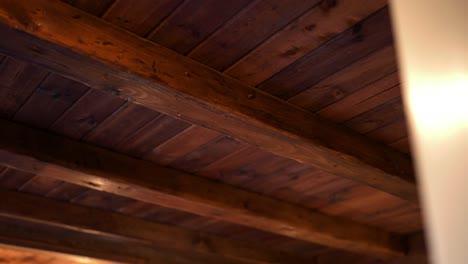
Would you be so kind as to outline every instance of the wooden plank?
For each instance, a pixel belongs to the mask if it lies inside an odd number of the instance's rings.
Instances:
[[[380,105],[389,100],[401,95],[400,91],[398,73],[394,72],[361,89],[338,101],[323,108],[317,112],[319,115],[334,122],[341,123]]]
[[[289,24],[287,26],[264,42],[258,47],[225,71],[226,74],[243,81],[251,85],[255,86],[261,83],[292,63],[312,51],[318,48],[323,44],[341,33],[362,20],[387,4],[386,0],[348,0],[346,1],[322,1],[322,3]],[[338,50],[336,54],[345,55]]]
[[[174,137],[168,140],[154,149],[147,155],[146,154],[145,159],[153,161],[158,164],[167,165],[180,158],[192,152],[206,144],[222,136],[223,135],[212,130],[207,129],[194,125],[183,131]]]
[[[122,143],[126,138],[130,136],[157,117],[159,116],[159,113],[150,110],[144,107],[127,102],[104,121],[100,124],[83,138],[84,141],[93,143],[111,149],[116,148],[116,146]]]
[[[23,185],[25,184],[32,179],[35,175],[33,174],[20,171],[7,168],[3,169],[0,173],[0,187],[8,189],[15,190],[19,188]]]
[[[400,119],[404,118],[403,105],[401,97],[397,97],[383,104],[360,115],[344,123],[347,126],[361,133],[365,134],[380,128],[388,125]]]
[[[108,97],[106,93],[98,90],[91,89],[86,93],[71,107],[66,111],[51,125],[50,130],[67,136],[76,139],[80,139],[96,127],[126,102],[120,98],[114,97]]]
[[[336,72],[345,67],[356,62],[372,53],[393,43],[389,13],[387,8],[384,8],[327,42],[318,49],[316,49],[287,67],[266,81],[259,85],[259,88],[283,99],[288,100]]]
[[[188,264],[221,263],[228,263],[230,264],[239,263],[239,261],[231,261],[230,259],[204,255],[193,253],[189,255],[183,252],[170,250],[163,250],[154,246],[150,247],[125,239],[111,239],[100,236],[61,228],[57,228],[30,222],[2,218],[0,221],[0,243],[11,245],[64,253],[101,259],[126,263],[134,263],[138,264],[149,263]]]
[[[64,182],[56,178],[44,177],[36,176],[21,186],[21,187],[17,189],[22,192],[30,193],[38,195],[42,195],[59,186]]]
[[[332,247],[386,257],[403,255],[399,238],[392,234],[342,219],[329,217],[304,208],[246,191],[224,184],[197,177],[141,160],[136,159],[41,131],[32,129],[6,121],[0,121],[0,127],[4,134],[0,140],[0,165],[36,174],[53,177],[71,183],[158,205],[247,226],[297,239]]]
[[[305,11],[319,3],[319,0],[290,0],[286,6],[282,0],[267,0],[263,1],[254,1],[240,13],[204,41],[188,54],[188,56],[210,67],[221,71],[226,69],[235,62],[277,31],[300,15]]]
[[[53,74],[52,74],[41,84],[29,98],[25,104],[15,113],[13,120],[22,122],[35,127],[42,128],[48,128],[59,117],[90,88],[78,82]]]
[[[185,54],[191,50],[243,8],[247,4],[252,0],[233,0],[229,1],[209,0],[187,0],[182,3],[180,7],[156,28],[147,38],[181,54]]]
[[[134,240],[142,240],[146,245],[149,241],[159,247],[179,250],[187,252],[197,252],[212,255],[217,255],[229,258],[260,263],[308,263],[304,260],[286,255],[280,252],[269,251],[255,246],[232,241],[215,236],[187,230],[173,226],[154,223],[145,221],[119,214],[81,206],[74,205],[19,193],[6,191],[0,191],[2,202],[0,206],[0,215],[4,217],[45,224],[62,228],[106,236],[117,236]]]
[[[111,264],[111,262],[96,259],[92,259],[87,257],[83,257],[47,251],[34,249],[0,244],[0,261],[3,263],[26,264],[81,264],[85,262],[91,262],[94,264]]]
[[[5,58],[0,65],[0,116],[2,117],[11,118],[16,112],[20,108],[33,92],[36,87],[47,77],[48,73],[47,71],[21,61],[11,58]]]
[[[315,112],[343,98],[396,71],[397,67],[395,52],[393,46],[388,46],[352,64],[331,75],[288,100],[291,103],[313,112]]]
[[[102,15],[111,5],[115,0],[101,0],[97,1],[93,0],[61,0],[68,3],[84,11],[92,14],[98,16]]]
[[[170,166],[174,167],[187,172],[194,173],[206,166],[230,154],[232,150],[241,147],[242,143],[238,141],[228,137],[222,137],[217,139],[216,139],[178,159],[171,163]]]
[[[106,12],[103,16],[103,18],[112,23],[141,36],[145,36],[176,8],[183,0],[161,0],[157,1],[151,0],[140,0],[136,1],[128,0],[117,0]]]
[[[146,155],[152,151],[156,147],[177,135],[189,127],[189,124],[165,115],[160,115],[141,128],[136,131],[115,147],[118,151],[124,152],[136,157],[141,157]]]
[[[11,36],[0,43],[0,50],[42,65],[95,87],[165,114],[215,130],[237,139],[282,156],[306,163],[323,170],[364,183],[408,200],[417,201],[417,192],[410,159],[405,155],[324,121],[307,112],[275,98],[148,41],[140,39],[101,20],[59,2],[41,0],[35,1],[33,6],[24,0],[0,5],[0,32]],[[40,30],[32,26],[25,26],[25,16],[30,25],[38,23],[42,25]],[[385,54],[389,53],[393,56],[392,50],[385,50]],[[36,12],[37,8],[46,12]]]

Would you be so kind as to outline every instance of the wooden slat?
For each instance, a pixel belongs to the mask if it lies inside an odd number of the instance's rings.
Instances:
[[[0,116],[2,117],[11,118],[16,112],[20,108],[33,92],[36,87],[47,77],[48,72],[44,70],[21,61],[16,60],[12,58],[5,58],[0,65],[0,78],[2,81],[0,84]]]
[[[388,100],[392,99],[401,95],[399,84],[398,72],[394,72],[361,89],[338,101],[318,111],[319,115],[327,119],[338,123],[342,123],[384,103]]]
[[[159,116],[132,134],[119,144],[116,147],[119,151],[127,153],[133,156],[140,157],[144,156],[150,152],[156,147],[182,132],[190,126],[189,124],[165,115],[159,115]]]
[[[101,0],[97,1],[93,0],[61,0],[68,3],[82,10],[97,16],[99,16],[104,13],[115,0]]]
[[[317,111],[357,91],[396,71],[397,67],[395,52],[393,46],[388,46],[350,65],[331,75],[310,87],[301,93],[287,100],[291,103],[301,107],[310,111]]]
[[[309,164],[323,170],[361,182],[409,200],[417,201],[417,192],[409,157],[382,145],[374,143],[359,135],[342,129],[319,119],[307,112],[230,78],[148,41],[140,39],[101,20],[59,2],[39,0],[32,3],[24,1],[1,2],[0,13],[1,33],[11,36],[0,43],[0,50],[42,65],[90,85],[152,109],[223,133],[271,152]]]
[[[65,112],[51,125],[50,129],[55,132],[60,133],[72,138],[79,139],[96,127],[121,106],[126,102],[120,98],[114,97],[108,97],[106,93],[98,90],[88,90],[88,92],[81,97],[76,103]]]
[[[255,86],[261,83],[287,66],[312,51],[318,48],[323,44],[386,5],[387,1],[383,0],[348,0],[346,1],[324,1],[318,6],[309,11],[267,40],[258,47],[225,71],[226,74],[243,81],[251,85]],[[341,56],[346,55],[338,51]]]
[[[403,254],[398,237],[369,227],[337,218],[329,217],[304,208],[232,187],[224,184],[193,176],[174,170],[158,166],[148,162],[136,159],[37,130],[32,129],[6,121],[1,121],[0,128],[3,134],[0,140],[0,165],[36,174],[53,177],[68,182],[138,200],[230,222],[322,245],[386,257]]]
[[[245,245],[219,237],[187,230],[169,225],[164,225],[145,221],[123,215],[51,200],[19,193],[0,190],[0,197],[2,201],[0,205],[0,215],[4,217],[45,224],[62,228],[104,236],[116,236],[128,239],[140,241],[144,244],[153,243],[159,247],[179,250],[187,252],[197,252],[212,255],[216,255],[229,258],[257,263],[306,263],[306,260],[267,250],[251,245]]]
[[[208,66],[221,71],[227,68],[247,53],[284,26],[318,3],[318,0],[289,0],[287,5],[281,0],[265,0],[263,1],[254,1],[240,13],[220,29],[204,41],[188,54],[188,56]]]
[[[163,22],[149,35],[148,39],[173,50],[179,53],[184,54],[191,50],[235,14],[252,0],[233,0],[229,1],[209,0],[187,0]]]
[[[168,140],[151,151],[145,158],[145,159],[153,161],[158,164],[167,165],[180,158],[196,150],[211,141],[222,136],[221,134],[212,130],[207,129],[197,126],[191,126],[191,127],[183,131],[176,136]]]
[[[26,264],[81,264],[84,262],[91,262],[94,264],[111,264],[111,262],[101,260],[93,259],[58,253],[27,248],[14,247],[8,245],[0,244],[0,261],[3,263]]]
[[[316,49],[287,67],[266,81],[259,85],[259,88],[279,97],[285,100],[289,99],[309,88],[336,72],[345,67],[380,49],[393,43],[389,13],[387,8],[383,8],[374,14],[356,24],[344,32],[327,42],[318,49]]]
[[[404,118],[403,105],[401,97],[397,97],[391,100],[352,119],[344,123],[344,124],[361,133],[365,134],[380,128],[388,125],[400,119]]]
[[[140,264],[147,263],[188,264],[223,263],[235,264],[240,261],[232,261],[229,259],[209,256],[193,253],[189,255],[183,252],[178,251],[162,250],[160,248],[145,246],[140,243],[136,243],[125,239],[111,239],[96,235],[59,228],[52,228],[49,226],[6,218],[0,219],[0,243],[11,245],[64,253],[114,261],[125,263]]]
[[[121,108],[116,111],[102,123],[84,137],[84,141],[91,142],[110,149],[114,148],[128,137],[159,116],[159,113],[147,109],[141,106],[129,103],[125,103]]]
[[[0,186],[3,188],[14,190],[18,189],[32,179],[36,175],[7,168],[6,168],[7,169],[3,169],[0,173]]]
[[[103,16],[103,18],[138,35],[145,36],[178,6],[182,0],[161,0],[157,1],[151,0],[140,0],[136,1],[130,0],[117,0],[107,11]]]
[[[27,102],[18,110],[13,118],[13,120],[22,122],[40,128],[47,128],[63,113],[85,93],[90,88],[75,81],[56,75],[50,75],[36,90],[29,98]]]

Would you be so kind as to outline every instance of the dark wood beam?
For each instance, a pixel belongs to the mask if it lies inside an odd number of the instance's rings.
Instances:
[[[176,170],[158,166],[150,162],[137,159],[38,130],[33,129],[7,121],[0,120],[0,130],[3,134],[0,138],[0,165],[39,175],[49,176],[71,183],[158,205],[218,219],[294,238],[335,248],[386,257],[403,255],[403,249],[398,236],[373,228],[339,218],[327,216],[305,208],[233,187],[229,185],[184,173]]]
[[[34,223],[23,221],[16,219],[0,218],[0,243],[3,244],[56,252],[105,260],[121,263],[150,264],[158,263],[171,264],[192,264],[219,263],[238,264],[246,262],[233,261],[229,259],[196,254],[193,253],[189,254],[178,251],[172,251],[151,246],[144,245],[126,240],[112,239],[105,238],[96,235]]]
[[[317,116],[227,76],[185,57],[137,36],[59,1],[41,0],[6,0],[0,2],[0,33],[5,36],[0,43],[0,52],[38,64],[48,69],[149,108],[223,133],[281,156],[296,160],[337,175],[354,180],[411,201],[417,201],[417,191],[411,162],[408,156],[343,128],[321,120]]]
[[[232,241],[216,236],[187,230],[173,226],[154,223],[116,213],[81,206],[16,192],[0,190],[0,216],[25,221],[88,233],[100,236],[128,240],[148,246],[154,245],[161,249],[178,250],[188,253],[198,252],[198,253],[228,258],[244,263],[309,263],[309,261],[288,255],[284,253],[266,250],[253,245]]]
[[[332,252],[316,256],[313,263],[316,264],[333,264],[337,263],[360,264],[428,264],[432,263],[429,258],[425,243],[425,241],[423,233],[415,233],[407,236],[406,245],[406,255],[398,258],[386,261],[378,260],[374,258],[370,258],[366,256],[356,254],[352,254],[344,252]]]

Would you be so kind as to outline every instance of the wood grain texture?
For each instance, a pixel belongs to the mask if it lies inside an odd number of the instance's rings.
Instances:
[[[60,254],[48,251],[44,251],[24,248],[15,247],[4,245],[0,245],[0,263],[28,264],[80,264],[86,262],[90,262],[98,264],[110,264],[110,262],[95,259],[91,259],[84,257],[78,257],[70,255]]]
[[[20,109],[15,113],[14,120],[26,123],[39,128],[48,128],[90,88],[75,81],[56,75],[52,74],[39,86]]]
[[[108,237],[118,236],[123,239],[133,240],[143,244],[154,244],[160,248],[166,248],[179,250],[183,252],[197,252],[202,254],[215,255],[236,260],[242,263],[307,263],[308,261],[293,257],[280,252],[269,251],[253,245],[248,245],[215,236],[183,229],[168,225],[164,225],[141,220],[123,215],[51,200],[19,193],[1,190],[0,195],[2,202],[0,206],[0,215],[4,217],[45,224],[52,226]]]
[[[31,173],[53,177],[71,183],[116,194],[121,196],[180,210],[203,216],[210,217],[310,242],[337,248],[385,257],[398,256],[403,254],[398,236],[370,227],[338,218],[329,217],[304,208],[238,189],[230,186],[155,165],[145,161],[135,159],[89,145],[11,123],[3,120],[0,126],[5,133],[1,139],[0,165],[10,167]]]
[[[106,12],[103,16],[103,18],[110,22],[136,34],[141,36],[145,36],[176,8],[183,0],[161,0],[157,1],[151,0],[140,0],[136,1],[128,0],[117,0]]]
[[[37,1],[32,5],[21,0],[2,5],[0,10],[1,30],[13,37],[1,42],[1,50],[10,54],[42,65],[95,87],[161,112],[220,132],[268,151],[309,164],[329,172],[361,182],[409,200],[417,201],[417,193],[411,163],[408,157],[358,135],[323,121],[311,114],[228,77],[152,43],[135,37],[96,18],[59,2]],[[393,53],[390,48],[381,53]]]
[[[115,97],[108,101],[107,94],[101,91],[92,89],[85,94],[71,107],[65,112],[51,125],[50,130],[67,136],[76,139],[80,139],[96,127],[121,106],[126,102],[120,98]]]
[[[176,10],[156,28],[151,33],[148,37],[152,41],[169,48],[181,54],[187,53],[200,43],[248,4],[252,0],[233,0],[229,1],[207,0],[187,0],[182,3],[180,7]]]
[[[278,0],[265,0],[263,1],[254,1],[251,5],[246,8],[229,22],[190,52],[188,56],[210,67],[221,71],[227,68],[256,46],[310,8],[316,5],[320,1],[316,0],[290,0],[286,5],[284,1]]]
[[[281,70],[310,52],[318,48],[331,39],[386,5],[387,1],[382,0],[354,1],[347,0],[345,1],[322,1],[321,4],[312,9],[294,21],[288,24],[287,26],[264,42],[258,47],[225,71],[226,74],[243,81],[251,85],[256,86]]]
[[[240,263],[224,258],[208,256],[195,253],[189,254],[179,251],[163,250],[154,246],[151,247],[130,241],[116,238],[112,239],[104,238],[98,235],[90,234],[34,223],[6,218],[0,218],[0,243],[5,244],[57,252],[112,261],[112,263],[134,263],[138,264],[149,263],[188,264],[217,263],[230,263],[228,264]]]
[[[343,98],[334,103],[327,106],[318,111],[319,115],[325,118],[333,121],[339,123],[352,119],[354,117],[380,105],[392,99],[401,95],[398,73],[395,72],[390,74]]]
[[[75,7],[94,15],[99,16],[100,16],[116,1],[114,0],[101,0],[97,1],[93,0],[61,0],[63,1],[74,6]]]
[[[393,41],[388,8],[383,8],[367,18],[351,27],[324,44],[320,48],[316,49],[287,67],[269,79],[260,84],[259,88],[283,99],[287,100],[305,91],[311,87],[315,87],[321,81],[349,65],[357,62],[370,54],[387,46],[392,45]],[[329,90],[334,91],[331,87]]]
[[[7,118],[11,118],[31,95],[36,87],[47,77],[48,72],[44,70],[26,63],[10,58],[5,58],[0,65],[0,79],[2,79],[2,83],[0,85],[0,116]]]
[[[395,52],[393,46],[387,46],[348,66],[320,81],[301,93],[287,100],[291,103],[313,112],[317,111],[378,80],[396,71],[397,67]]]

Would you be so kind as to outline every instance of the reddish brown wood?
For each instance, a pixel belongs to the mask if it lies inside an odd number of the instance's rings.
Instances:
[[[39,68],[11,58],[5,58],[0,65],[0,78],[2,81],[0,84],[0,116],[5,118],[11,118],[24,103],[33,92],[36,87],[47,77],[48,72]]]
[[[51,125],[50,129],[56,132],[72,138],[79,139],[83,137],[102,122],[117,109],[124,104],[124,100],[117,98],[108,98],[105,92],[94,90],[90,90],[85,94],[71,107],[65,112]]]
[[[2,170],[0,173],[0,187],[8,189],[15,190],[19,188],[28,182],[35,177],[35,175],[30,173],[23,172],[7,168],[2,168]]]
[[[286,255],[281,252],[268,251],[258,246],[242,244],[215,236],[166,225],[157,224],[118,214],[46,199],[13,192],[0,191],[0,196],[3,201],[0,206],[0,216],[40,223],[67,229],[110,237],[116,236],[125,239],[139,241],[144,244],[154,244],[161,248],[175,249],[187,252],[195,252],[229,258],[238,260],[243,263],[252,260],[253,263],[308,263],[304,260]]]
[[[132,156],[141,157],[146,155],[158,146],[186,129],[190,126],[189,124],[165,115],[160,115],[150,122],[136,131],[115,147],[120,151],[131,154]]]
[[[48,77],[35,91],[18,111],[13,118],[13,120],[20,121],[39,128],[47,128],[87,91],[89,87],[75,81],[53,74]]]
[[[103,122],[89,133],[85,136],[84,140],[111,149],[122,143],[122,141],[133,134],[154,119],[159,116],[159,113],[147,109],[141,106],[129,103],[125,103],[122,107],[117,110]]]
[[[93,0],[61,0],[68,3],[82,10],[92,14],[98,16],[102,15],[111,5],[111,4],[115,2],[115,0],[101,0],[97,1]]]
[[[31,129],[2,120],[0,126],[4,134],[0,142],[0,165],[10,167],[31,173],[49,176],[68,182],[142,201],[239,224],[298,239],[337,248],[388,257],[402,255],[399,238],[389,233],[352,222],[326,216],[304,208],[245,191],[223,184],[162,167],[144,161],[131,158],[109,151],[36,130]]]
[[[344,123],[344,124],[361,133],[365,134],[380,128],[388,125],[404,117],[403,110],[403,105],[400,97],[397,97],[391,100],[356,117]]]
[[[301,14],[317,4],[319,0],[291,0],[286,4],[280,0],[268,0],[264,1],[255,1],[220,29],[204,41],[188,54],[188,56],[208,66],[221,71],[227,68],[256,46]]]
[[[112,23],[141,36],[145,36],[178,6],[183,0],[161,0],[157,1],[151,0],[140,0],[136,1],[128,0],[117,0],[106,12],[103,16],[103,18]]]
[[[326,42],[362,20],[387,4],[387,1],[381,0],[369,0],[365,1],[359,0],[355,1],[351,0],[345,1],[322,1],[320,4],[289,24],[284,28],[264,42],[258,47],[228,69],[224,72],[233,77],[241,80],[251,85],[256,86],[300,58],[312,51],[318,48]],[[348,52],[344,54],[340,51],[336,51],[342,59]],[[281,88],[285,91],[290,89],[290,86]],[[325,63],[316,59],[314,63]],[[315,68],[307,72],[314,74]],[[320,52],[326,53],[323,48]],[[267,85],[266,90],[271,91]],[[349,52],[355,56],[355,52]],[[327,60],[333,59],[329,56]]]
[[[380,105],[391,99],[400,96],[400,91],[398,73],[395,72],[382,78],[340,100],[318,111],[319,115],[334,122],[341,123]]]
[[[192,253],[188,256],[185,252],[162,250],[159,248],[146,246],[128,240],[103,238],[98,235],[88,234],[39,224],[16,220],[0,219],[0,243],[38,249],[58,252],[107,260],[109,260],[113,263],[134,263],[138,264],[149,263],[188,264],[219,263],[227,263],[234,264],[230,259],[215,257],[206,257],[202,255]]]
[[[2,5],[0,10],[1,30],[12,37],[0,43],[0,49],[11,54],[37,63],[98,88],[158,111],[220,132],[263,149],[363,183],[413,201],[417,198],[411,163],[408,157],[349,131],[342,129],[317,118],[313,115],[192,61],[159,46],[131,35],[100,20],[63,4],[39,0],[32,4],[21,1]],[[392,48],[380,51],[394,60]],[[23,17],[28,17],[28,25],[40,23],[42,28],[25,25]],[[394,67],[383,59],[379,61],[389,68]],[[46,10],[47,15],[36,10]],[[37,44],[29,47],[32,40]],[[349,92],[357,87],[346,88]]]
[[[64,181],[58,180],[60,179],[45,177],[35,176],[25,183],[18,188],[20,191],[34,194],[38,195],[42,195],[50,190],[60,186],[63,182]]]
[[[397,68],[395,52],[393,46],[388,46],[346,67],[315,84],[306,90],[288,100],[291,103],[301,107],[310,111],[317,111],[323,108],[380,79],[396,71]]]
[[[311,87],[343,68],[362,59],[372,53],[393,43],[391,28],[388,9],[384,8],[335,37],[317,49],[311,52],[261,84],[260,83],[259,88],[279,97],[286,100],[291,98]]]
[[[154,161],[159,164],[167,165],[184,156],[196,150],[206,144],[222,136],[220,133],[197,126],[194,125],[189,128],[183,131],[176,136],[170,139],[157,147],[144,158],[149,160]]]
[[[233,0],[229,1],[207,0],[185,0],[182,5],[164,21],[150,34],[148,38],[155,42],[171,49],[179,53],[184,54],[191,50],[212,33],[248,4],[252,0]]]

